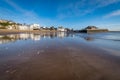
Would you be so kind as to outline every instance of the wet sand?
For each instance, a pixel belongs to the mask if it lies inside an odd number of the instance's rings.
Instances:
[[[87,45],[83,43],[73,42],[75,41],[69,40],[64,40],[58,39],[57,42],[55,38],[55,40],[51,40],[48,42],[43,41],[41,44],[35,45],[29,44],[26,48],[26,45],[23,49],[24,52],[22,53],[18,51],[16,46],[16,50],[15,52],[14,50],[7,53],[14,53],[19,54],[21,55],[15,55],[7,58],[7,60],[1,59],[0,64],[0,80],[120,80],[120,58],[115,56],[109,55],[109,52],[103,50],[95,47],[93,46]],[[3,53],[6,53],[7,51],[6,52],[4,51]],[[25,47],[25,52],[24,50]],[[3,57],[4,58],[5,54]]]

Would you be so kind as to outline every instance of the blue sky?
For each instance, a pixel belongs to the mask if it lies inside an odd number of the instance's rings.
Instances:
[[[57,26],[61,26],[61,25],[69,28],[80,29],[85,27],[89,25],[94,25],[100,28],[107,28],[111,30],[119,30],[120,32],[120,0],[0,0],[0,18],[5,19],[12,20],[16,22],[23,23],[31,24],[34,23],[38,23],[43,26],[52,26],[50,25]]]

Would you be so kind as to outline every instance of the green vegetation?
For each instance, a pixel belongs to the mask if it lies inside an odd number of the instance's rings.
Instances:
[[[12,23],[6,22],[0,22],[0,25],[3,26],[7,26],[12,25]]]
[[[0,22],[0,29],[6,29],[8,27],[6,26],[13,25],[11,23],[7,22]]]
[[[0,22],[0,29],[7,29],[8,26],[10,26],[21,25],[14,22],[8,21],[3,21],[5,22]]]

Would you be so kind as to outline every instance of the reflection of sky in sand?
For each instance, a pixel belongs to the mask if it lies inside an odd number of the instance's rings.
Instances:
[[[103,38],[107,39],[116,40],[120,40],[120,35],[106,35],[108,36],[103,36]]]

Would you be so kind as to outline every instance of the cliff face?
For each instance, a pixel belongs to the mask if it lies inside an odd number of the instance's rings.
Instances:
[[[19,27],[17,26],[21,24],[19,24],[11,21],[5,20],[0,20],[0,29],[8,29],[10,27],[13,29],[17,29]]]
[[[89,26],[84,29],[92,29],[90,30],[98,29],[96,26]]]

